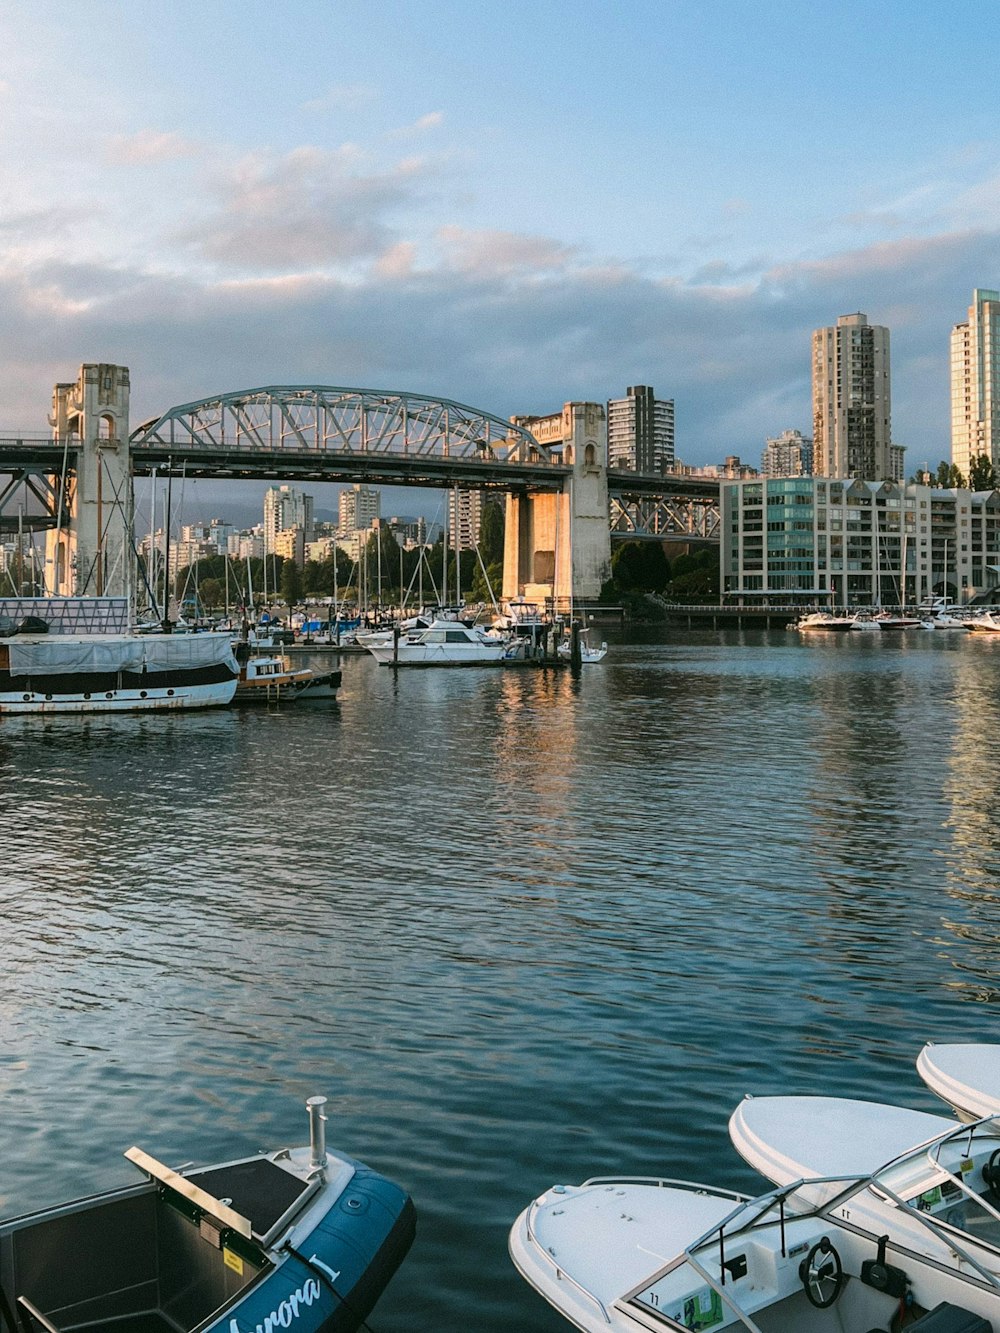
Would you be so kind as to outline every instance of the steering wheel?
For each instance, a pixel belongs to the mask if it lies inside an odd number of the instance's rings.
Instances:
[[[799,1275],[809,1302],[818,1309],[825,1309],[833,1305],[840,1293],[843,1283],[843,1270],[839,1254],[825,1235],[811,1248],[799,1266]]]
[[[982,1174],[991,1195],[994,1199],[1000,1199],[1000,1168],[996,1165],[1000,1159],[1000,1149],[996,1149],[991,1154],[987,1164],[983,1169]]]

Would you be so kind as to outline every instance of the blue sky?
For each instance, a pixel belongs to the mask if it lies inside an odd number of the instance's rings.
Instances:
[[[417,0],[285,0],[282,4],[131,0],[0,0],[0,429],[43,429],[52,383],[73,377],[82,360],[116,360],[132,368],[134,421],[200,396],[276,381],[409,389],[458,399],[500,413],[554,411],[565,399],[619,396],[629,383],[649,383],[676,402],[678,456],[697,464],[735,453],[756,462],[766,435],[810,426],[809,332],[859,308],[892,330],[893,431],[912,469],[948,455],[948,331],[966,312],[974,286],[1000,286],[1000,139],[994,62],[1000,23],[996,3],[720,1]]]

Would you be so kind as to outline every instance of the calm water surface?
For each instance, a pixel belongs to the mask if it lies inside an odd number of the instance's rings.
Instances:
[[[0,1213],[17,1212],[129,1179],[119,1153],[134,1142],[171,1163],[305,1141],[304,1097],[321,1091],[331,1097],[330,1141],[401,1181],[418,1202],[419,1240],[371,1319],[376,1333],[566,1329],[516,1275],[506,1255],[506,1231],[525,1202],[553,1182],[612,1172],[687,1176],[737,1188],[758,1183],[729,1146],[725,1120],[744,1092],[835,1092],[937,1108],[912,1068],[924,1040],[998,1040],[1000,904],[1000,642],[940,634],[799,640],[789,633],[667,633],[613,646],[607,662],[582,674],[488,671],[392,673],[367,659],[346,659],[340,703],[266,712],[0,723],[0,976]]]

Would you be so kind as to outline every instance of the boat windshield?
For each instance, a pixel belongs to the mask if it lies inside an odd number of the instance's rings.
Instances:
[[[905,1204],[930,1224],[951,1228],[963,1234],[971,1241],[1000,1252],[1000,1119],[990,1117],[952,1130],[890,1164],[879,1172],[873,1184],[875,1191]]]
[[[871,1184],[871,1177],[846,1176],[800,1180],[741,1203],[670,1262],[624,1297],[624,1301],[689,1329],[710,1328],[734,1315],[742,1326],[760,1333],[759,1326],[736,1297],[732,1280],[746,1274],[749,1250],[745,1241],[752,1235],[760,1241],[759,1249],[790,1258],[806,1255],[834,1223],[831,1213]],[[813,1201],[820,1197],[825,1200],[821,1206]]]

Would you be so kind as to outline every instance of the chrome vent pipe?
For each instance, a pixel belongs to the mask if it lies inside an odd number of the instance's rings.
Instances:
[[[328,1100],[325,1096],[314,1096],[307,1099],[306,1106],[310,1121],[310,1168],[316,1168],[325,1167],[327,1162],[325,1139],[325,1125],[327,1117],[323,1112]]]

